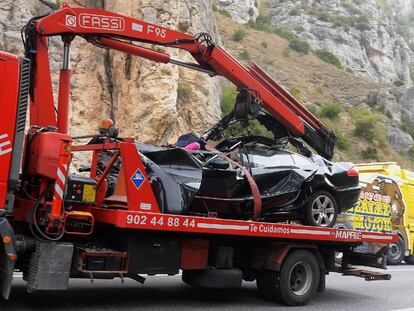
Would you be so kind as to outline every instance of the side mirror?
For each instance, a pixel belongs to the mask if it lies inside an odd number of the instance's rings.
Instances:
[[[206,167],[212,169],[220,169],[225,170],[229,168],[230,164],[225,160],[217,157],[207,162]]]

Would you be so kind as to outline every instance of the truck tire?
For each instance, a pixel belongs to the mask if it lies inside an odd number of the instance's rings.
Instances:
[[[192,286],[207,288],[213,288],[217,289],[226,288],[237,288],[241,286],[242,282],[242,271],[238,269],[218,269],[212,267],[202,270],[183,270],[182,276],[182,280],[186,283]]]
[[[404,259],[405,253],[405,245],[404,241],[400,236],[397,241],[389,245],[388,249],[387,258],[387,264],[392,265],[397,265],[401,263]]]
[[[262,270],[257,280],[257,286],[259,291],[265,299],[291,306],[295,306],[306,305],[315,294],[317,290],[320,277],[320,270],[319,265],[314,255],[310,252],[306,250],[296,250],[288,255],[284,261],[280,272],[267,270]]]
[[[407,264],[414,265],[414,255],[409,255],[411,256],[406,256],[404,259],[405,263]]]
[[[338,213],[338,206],[336,200],[333,195],[326,191],[317,191],[310,197],[306,205],[305,210],[305,224],[318,227],[331,227],[335,224]]]

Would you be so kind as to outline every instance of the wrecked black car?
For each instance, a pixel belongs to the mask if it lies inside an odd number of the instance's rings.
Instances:
[[[263,138],[253,137],[241,137],[223,141],[218,147],[223,150],[227,144],[232,153],[223,158],[221,152],[197,151],[187,151],[180,149],[169,149],[143,152],[159,169],[154,173],[160,177],[160,187],[155,191],[162,200],[160,204],[164,211],[170,213],[205,215],[235,219],[252,219],[254,211],[254,197],[246,173],[233,163],[237,162],[249,171],[260,193],[261,209],[259,219],[271,222],[297,219],[308,225],[330,227],[334,224],[339,213],[354,206],[359,197],[358,173],[352,163],[333,163],[317,155],[306,157],[279,147],[266,145]]]
[[[154,193],[162,212],[173,214],[189,214],[203,216],[245,220],[252,219],[270,222],[297,220],[312,226],[330,227],[334,225],[338,214],[353,207],[359,198],[360,190],[358,172],[352,163],[344,162],[335,163],[313,153],[301,140],[294,137],[273,118],[267,113],[256,106],[249,106],[250,100],[238,100],[234,110],[201,137],[191,134],[183,135],[174,146],[160,147],[137,144],[137,148],[141,155]],[[260,135],[253,135],[250,130],[245,131],[254,122],[260,126]],[[228,129],[235,124],[240,127],[229,134]],[[241,132],[246,132],[239,136],[234,135]],[[292,152],[293,147],[298,152]]]

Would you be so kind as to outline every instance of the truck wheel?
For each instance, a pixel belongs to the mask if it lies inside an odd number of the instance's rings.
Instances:
[[[400,236],[397,241],[389,245],[388,250],[387,264],[391,265],[395,265],[399,264],[404,260],[405,250],[405,245],[404,241]]]
[[[289,254],[282,266],[280,272],[266,270],[262,270],[257,280],[257,286],[259,291],[266,299],[278,302],[286,305],[293,306],[306,305],[309,301],[316,293],[320,277],[320,271],[318,263],[314,255],[310,252],[306,250],[298,250]]]
[[[409,255],[411,256],[406,256],[404,259],[405,263],[412,265],[414,265],[414,255]]]
[[[320,227],[331,227],[335,224],[338,213],[337,203],[335,199],[329,192],[325,191],[317,191],[310,197],[307,204],[305,208],[305,221],[307,225],[315,226]]]

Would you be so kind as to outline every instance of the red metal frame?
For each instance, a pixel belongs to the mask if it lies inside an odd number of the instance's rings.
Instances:
[[[298,225],[249,221],[202,217],[153,213],[148,213],[139,211],[121,210],[114,210],[98,208],[92,208],[91,211],[96,221],[114,225],[120,228],[148,230],[210,234],[258,237],[266,237],[270,238],[303,240],[357,243],[367,242],[374,243],[387,243],[395,242],[398,238],[396,235],[388,234],[365,232],[343,229],[323,228]]]
[[[2,118],[0,124],[0,209],[4,208],[7,196],[10,170],[10,165],[12,158],[12,146],[14,139],[16,123],[17,110],[18,92],[16,92],[19,88],[20,63],[18,57],[4,52],[0,52],[0,101],[2,109]]]
[[[31,124],[43,126],[56,124],[53,109],[53,97],[51,92],[50,76],[45,39],[48,36],[62,35],[64,37],[77,35],[93,41],[100,45],[159,62],[166,63],[170,62],[170,55],[134,45],[132,43],[118,40],[123,39],[166,46],[186,50],[192,55],[201,68],[225,77],[239,87],[251,89],[255,93],[259,93],[265,108],[290,131],[295,134],[301,136],[305,134],[305,123],[309,124],[315,131],[322,128],[328,133],[332,133],[329,129],[274,81],[256,65],[246,68],[223,49],[215,45],[207,46],[204,42],[199,42],[195,36],[179,32],[153,24],[114,13],[98,9],[82,8],[73,8],[63,4],[61,9],[50,14],[37,21],[36,29],[39,36],[36,57],[37,68],[34,75],[36,88],[43,91],[34,101],[36,110],[45,105],[46,113],[42,116],[37,112],[31,120]],[[64,75],[65,80],[61,84],[62,94],[59,94],[60,102],[65,103],[69,87],[69,82]],[[42,103],[41,106],[35,103]]]

